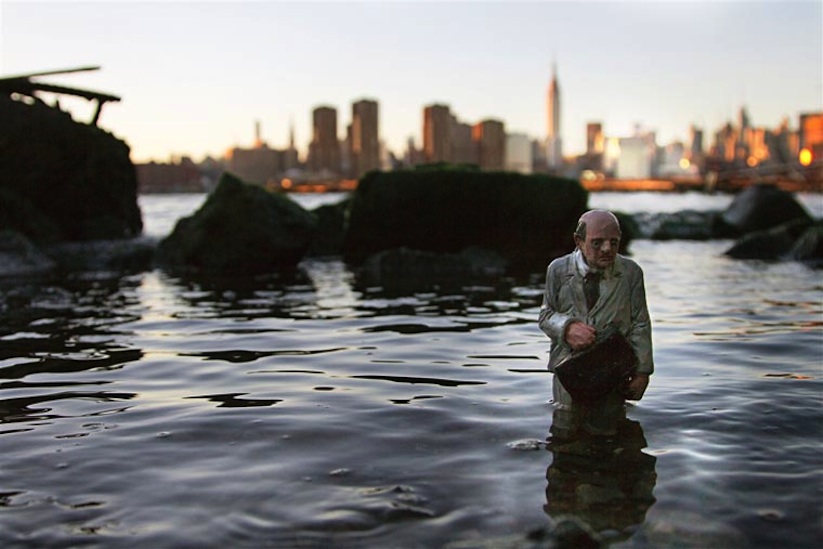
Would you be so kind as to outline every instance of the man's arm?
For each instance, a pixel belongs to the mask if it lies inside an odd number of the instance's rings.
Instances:
[[[632,377],[626,388],[626,398],[632,400],[641,400],[649,382],[649,377],[654,371],[651,325],[647,304],[643,273],[638,266],[638,270],[632,281],[631,290],[632,326],[628,337],[638,359],[637,371]]]
[[[553,267],[557,265],[553,263],[547,269],[545,286],[541,308],[539,313],[538,324],[542,331],[551,339],[553,343],[558,343],[564,341],[565,333],[568,326],[574,319],[571,315],[560,313],[557,301],[559,286],[558,277],[555,275]]]

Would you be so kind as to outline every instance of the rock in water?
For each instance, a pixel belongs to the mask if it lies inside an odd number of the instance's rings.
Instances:
[[[269,192],[262,188],[245,182],[228,173],[224,173],[215,189],[196,213],[179,221],[170,235],[160,242],[157,259],[159,263],[184,270],[216,275],[252,275],[294,269],[309,248],[316,225],[315,217],[286,195]]]
[[[347,262],[358,265],[371,255],[384,250],[403,248],[427,252],[455,254],[473,246],[496,252],[509,262],[512,269],[535,272],[544,269],[550,260],[572,250],[574,246],[572,235],[579,217],[587,208],[588,194],[577,181],[540,174],[530,175],[451,168],[436,169],[430,167],[390,172],[371,172],[362,179],[352,197],[344,245],[344,256]]]
[[[730,205],[721,215],[721,220],[735,232],[739,234],[767,230],[790,221],[799,220],[812,221],[811,216],[792,194],[773,185],[757,184],[749,187],[739,193],[734,199]]]
[[[38,102],[30,104],[0,94],[0,224],[0,228],[7,228],[24,234],[36,242],[79,241],[132,238],[142,233],[142,221],[137,199],[137,180],[128,145],[99,127],[75,122],[68,113]],[[20,213],[21,206],[32,213],[24,215]]]

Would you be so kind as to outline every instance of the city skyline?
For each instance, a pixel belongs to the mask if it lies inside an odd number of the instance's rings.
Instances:
[[[199,2],[5,2],[0,3],[0,76],[94,64],[103,67],[98,72],[56,76],[43,80],[122,96],[122,102],[106,104],[99,124],[130,144],[134,161],[167,160],[172,156],[222,156],[228,148],[253,146],[257,120],[262,124],[262,139],[274,148],[286,148],[291,137],[304,157],[311,141],[312,110],[325,104],[338,111],[338,137],[344,138],[353,103],[368,98],[380,103],[379,133],[387,148],[401,155],[409,138],[422,147],[424,106],[446,104],[457,118],[473,125],[487,119],[502,120],[508,133],[524,133],[535,139],[546,139],[546,96],[555,65],[562,93],[561,132],[564,155],[585,152],[587,123],[600,123],[606,136],[629,136],[636,125],[656,133],[660,144],[687,139],[690,125],[699,125],[709,137],[745,106],[756,127],[777,127],[785,117],[795,129],[800,113],[821,111],[823,92],[823,5],[819,2],[405,2],[261,2],[239,3]],[[82,120],[91,105],[60,100]]]

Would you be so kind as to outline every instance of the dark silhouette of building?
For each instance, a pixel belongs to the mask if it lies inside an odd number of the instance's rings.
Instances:
[[[363,99],[352,104],[352,117],[351,130],[349,138],[351,172],[354,178],[360,178],[366,173],[380,168],[380,146],[378,128],[378,103],[373,100]]]
[[[503,122],[496,120],[484,120],[474,125],[472,129],[472,137],[478,152],[478,164],[481,169],[488,170],[503,170],[505,166],[506,135]]]
[[[313,130],[312,140],[309,146],[308,161],[308,169],[313,172],[320,172],[325,171],[340,175],[341,169],[341,149],[337,131],[337,112],[335,108],[327,106],[321,106],[314,109],[312,114]]]
[[[452,161],[452,117],[448,105],[434,104],[424,107],[423,142],[423,149],[424,161],[428,163]]]

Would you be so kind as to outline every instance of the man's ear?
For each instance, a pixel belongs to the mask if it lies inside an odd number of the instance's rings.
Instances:
[[[574,236],[574,240],[576,247],[582,249],[584,242],[579,236],[575,235]]]

